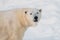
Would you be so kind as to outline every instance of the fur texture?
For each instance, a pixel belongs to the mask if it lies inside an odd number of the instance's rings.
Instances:
[[[4,11],[0,11],[0,40],[22,40],[24,33],[29,26],[32,26],[36,23],[33,22],[31,17],[30,16],[30,15],[25,14],[25,11],[29,11],[33,9],[29,8],[23,8],[21,9],[15,9]]]

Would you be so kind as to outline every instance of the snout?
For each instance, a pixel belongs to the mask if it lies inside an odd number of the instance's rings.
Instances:
[[[38,22],[38,16],[35,16],[34,18],[34,22]]]

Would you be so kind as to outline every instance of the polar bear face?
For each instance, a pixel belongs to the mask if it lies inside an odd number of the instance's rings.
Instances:
[[[39,22],[39,21],[41,17],[41,9],[32,9],[28,11],[25,11],[25,14],[29,15],[31,20],[35,23]]]

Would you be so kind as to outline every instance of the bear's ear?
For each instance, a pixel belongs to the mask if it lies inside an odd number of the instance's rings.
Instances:
[[[25,11],[25,14],[27,14],[27,11]]]
[[[43,10],[39,9],[39,13],[40,12]]]

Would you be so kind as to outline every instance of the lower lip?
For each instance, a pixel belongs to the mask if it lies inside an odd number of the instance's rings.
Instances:
[[[38,22],[38,20],[34,20],[34,22]]]

